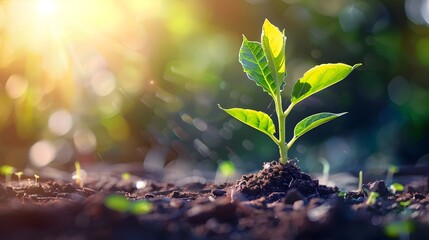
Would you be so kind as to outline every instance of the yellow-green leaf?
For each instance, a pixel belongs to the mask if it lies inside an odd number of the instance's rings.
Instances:
[[[352,72],[357,67],[361,66],[361,64],[357,64],[353,66],[351,66],[341,63],[334,64],[324,64],[316,66],[311,69],[305,73],[303,77],[296,82],[293,89],[291,103],[296,104],[301,101],[315,93],[316,93],[342,80]]]
[[[240,51],[239,56],[239,60],[243,67],[244,71],[250,79],[254,81],[258,86],[262,87],[262,89],[273,97],[275,96],[276,84],[274,80],[262,47],[260,43],[252,41],[248,41],[243,35],[243,42]]]
[[[274,138],[273,134],[275,133],[275,126],[270,116],[262,112],[248,109],[236,108],[226,109],[222,108],[219,104],[219,108],[223,110],[238,120],[270,136],[270,138]]]
[[[275,26],[265,19],[262,30],[261,41],[264,52],[266,57],[268,61],[268,64],[275,80],[276,87],[282,90],[283,86],[283,81],[285,76],[286,70],[286,60],[285,56],[286,36],[284,35],[284,31],[282,32]]]
[[[309,131],[323,124],[343,115],[347,113],[346,112],[337,114],[325,112],[321,113],[320,113],[309,116],[300,121],[295,127],[294,132],[294,137],[292,137],[296,139],[298,138]]]

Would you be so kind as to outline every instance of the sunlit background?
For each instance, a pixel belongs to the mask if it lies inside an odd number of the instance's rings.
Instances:
[[[277,147],[266,136],[233,120],[217,108],[217,102],[223,106],[251,108],[274,114],[274,108],[270,98],[245,76],[238,61],[238,53],[243,33],[251,40],[259,40],[263,19],[267,18],[276,25],[286,29],[288,73],[285,94],[289,94],[294,81],[313,65],[328,62],[363,63],[363,67],[353,73],[343,82],[310,98],[297,106],[287,123],[290,138],[295,123],[306,116],[320,111],[349,112],[346,116],[325,125],[302,137],[293,147],[289,156],[298,159],[301,167],[309,171],[321,171],[320,159],[326,159],[334,172],[361,169],[385,169],[391,165],[429,164],[429,0],[379,1],[327,0],[323,1],[277,0],[204,0],[1,0],[0,5],[0,163],[13,165],[18,168],[28,167],[37,168],[48,166],[70,170],[77,159],[83,164],[100,163],[139,162],[148,169],[184,168],[195,172],[216,169],[219,163],[229,161],[245,172],[259,168],[262,162],[278,159]]]

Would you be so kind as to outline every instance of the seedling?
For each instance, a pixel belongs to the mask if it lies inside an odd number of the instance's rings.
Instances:
[[[135,215],[141,215],[146,214],[152,211],[153,207],[152,203],[146,200],[131,201],[129,200],[125,197],[121,195],[109,195],[111,196],[107,196],[104,202],[106,207],[119,212],[124,213],[128,212]]]
[[[322,173],[323,174],[322,181],[320,182],[326,183],[324,184],[328,183],[329,178],[330,166],[329,162],[324,158],[320,158],[319,161],[322,165],[323,168]]]
[[[376,199],[379,197],[379,193],[375,192],[370,192],[370,193],[366,202],[367,205],[374,205],[376,203]]]
[[[228,161],[224,161],[219,164],[219,170],[221,174],[227,178],[228,178],[234,175],[236,171],[235,167],[233,163],[234,162]]]
[[[2,173],[5,177],[5,183],[10,183],[11,181],[11,176],[15,170],[14,167],[13,167],[9,165],[3,165],[3,167],[2,165],[0,169],[1,175]]]
[[[75,171],[72,176],[72,179],[74,179],[76,184],[77,185],[81,188],[83,188],[84,184],[84,180],[86,177],[86,173],[85,171],[81,169],[80,163],[77,161],[75,161]]]
[[[394,183],[390,185],[389,188],[390,189],[392,193],[400,192],[404,191],[404,186],[402,184],[398,183]]]
[[[393,175],[399,171],[399,168],[397,166],[393,165],[392,165],[388,168],[386,176],[386,184],[390,184],[392,182],[393,176]]]
[[[336,114],[325,112],[315,114],[307,117],[300,121],[295,127],[293,136],[287,143],[285,130],[286,128],[286,118],[294,107],[300,102],[312,95],[342,80],[361,64],[351,66],[341,63],[318,65],[309,70],[294,84],[290,99],[290,103],[286,110],[283,109],[283,97],[281,93],[285,84],[284,80],[287,74],[286,67],[286,58],[285,54],[286,42],[285,30],[281,31],[266,19],[262,27],[261,42],[249,41],[244,35],[239,54],[239,60],[248,77],[264,90],[273,100],[278,122],[278,137],[275,136],[276,128],[272,119],[268,114],[255,110],[238,108],[224,109],[219,105],[220,108],[236,119],[268,135],[277,145],[279,149],[280,159],[281,163],[285,164],[288,160],[288,151],[297,139],[309,131],[321,125],[347,113],[345,112]]]
[[[358,192],[362,191],[363,179],[363,171],[359,171],[359,177],[358,188]]]
[[[15,174],[18,178],[18,184],[21,185],[21,177],[23,174],[23,172],[19,171],[20,172],[16,172]]]
[[[39,175],[35,174],[34,175],[35,181],[35,185],[39,184],[38,183],[38,179],[41,177]]]

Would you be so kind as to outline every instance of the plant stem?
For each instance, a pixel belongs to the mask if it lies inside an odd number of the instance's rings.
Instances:
[[[281,95],[279,90],[277,91],[276,92],[276,97],[274,98],[275,102],[277,117],[278,117],[279,131],[279,139],[278,144],[280,155],[280,162],[284,164],[287,162],[288,158],[288,148],[286,144],[286,139],[285,124],[286,115],[283,111]]]

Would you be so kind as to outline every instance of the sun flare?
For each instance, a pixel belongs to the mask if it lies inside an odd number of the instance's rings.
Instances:
[[[55,14],[57,7],[55,1],[51,0],[39,0],[38,3],[38,9],[41,15],[46,16],[51,16]]]

